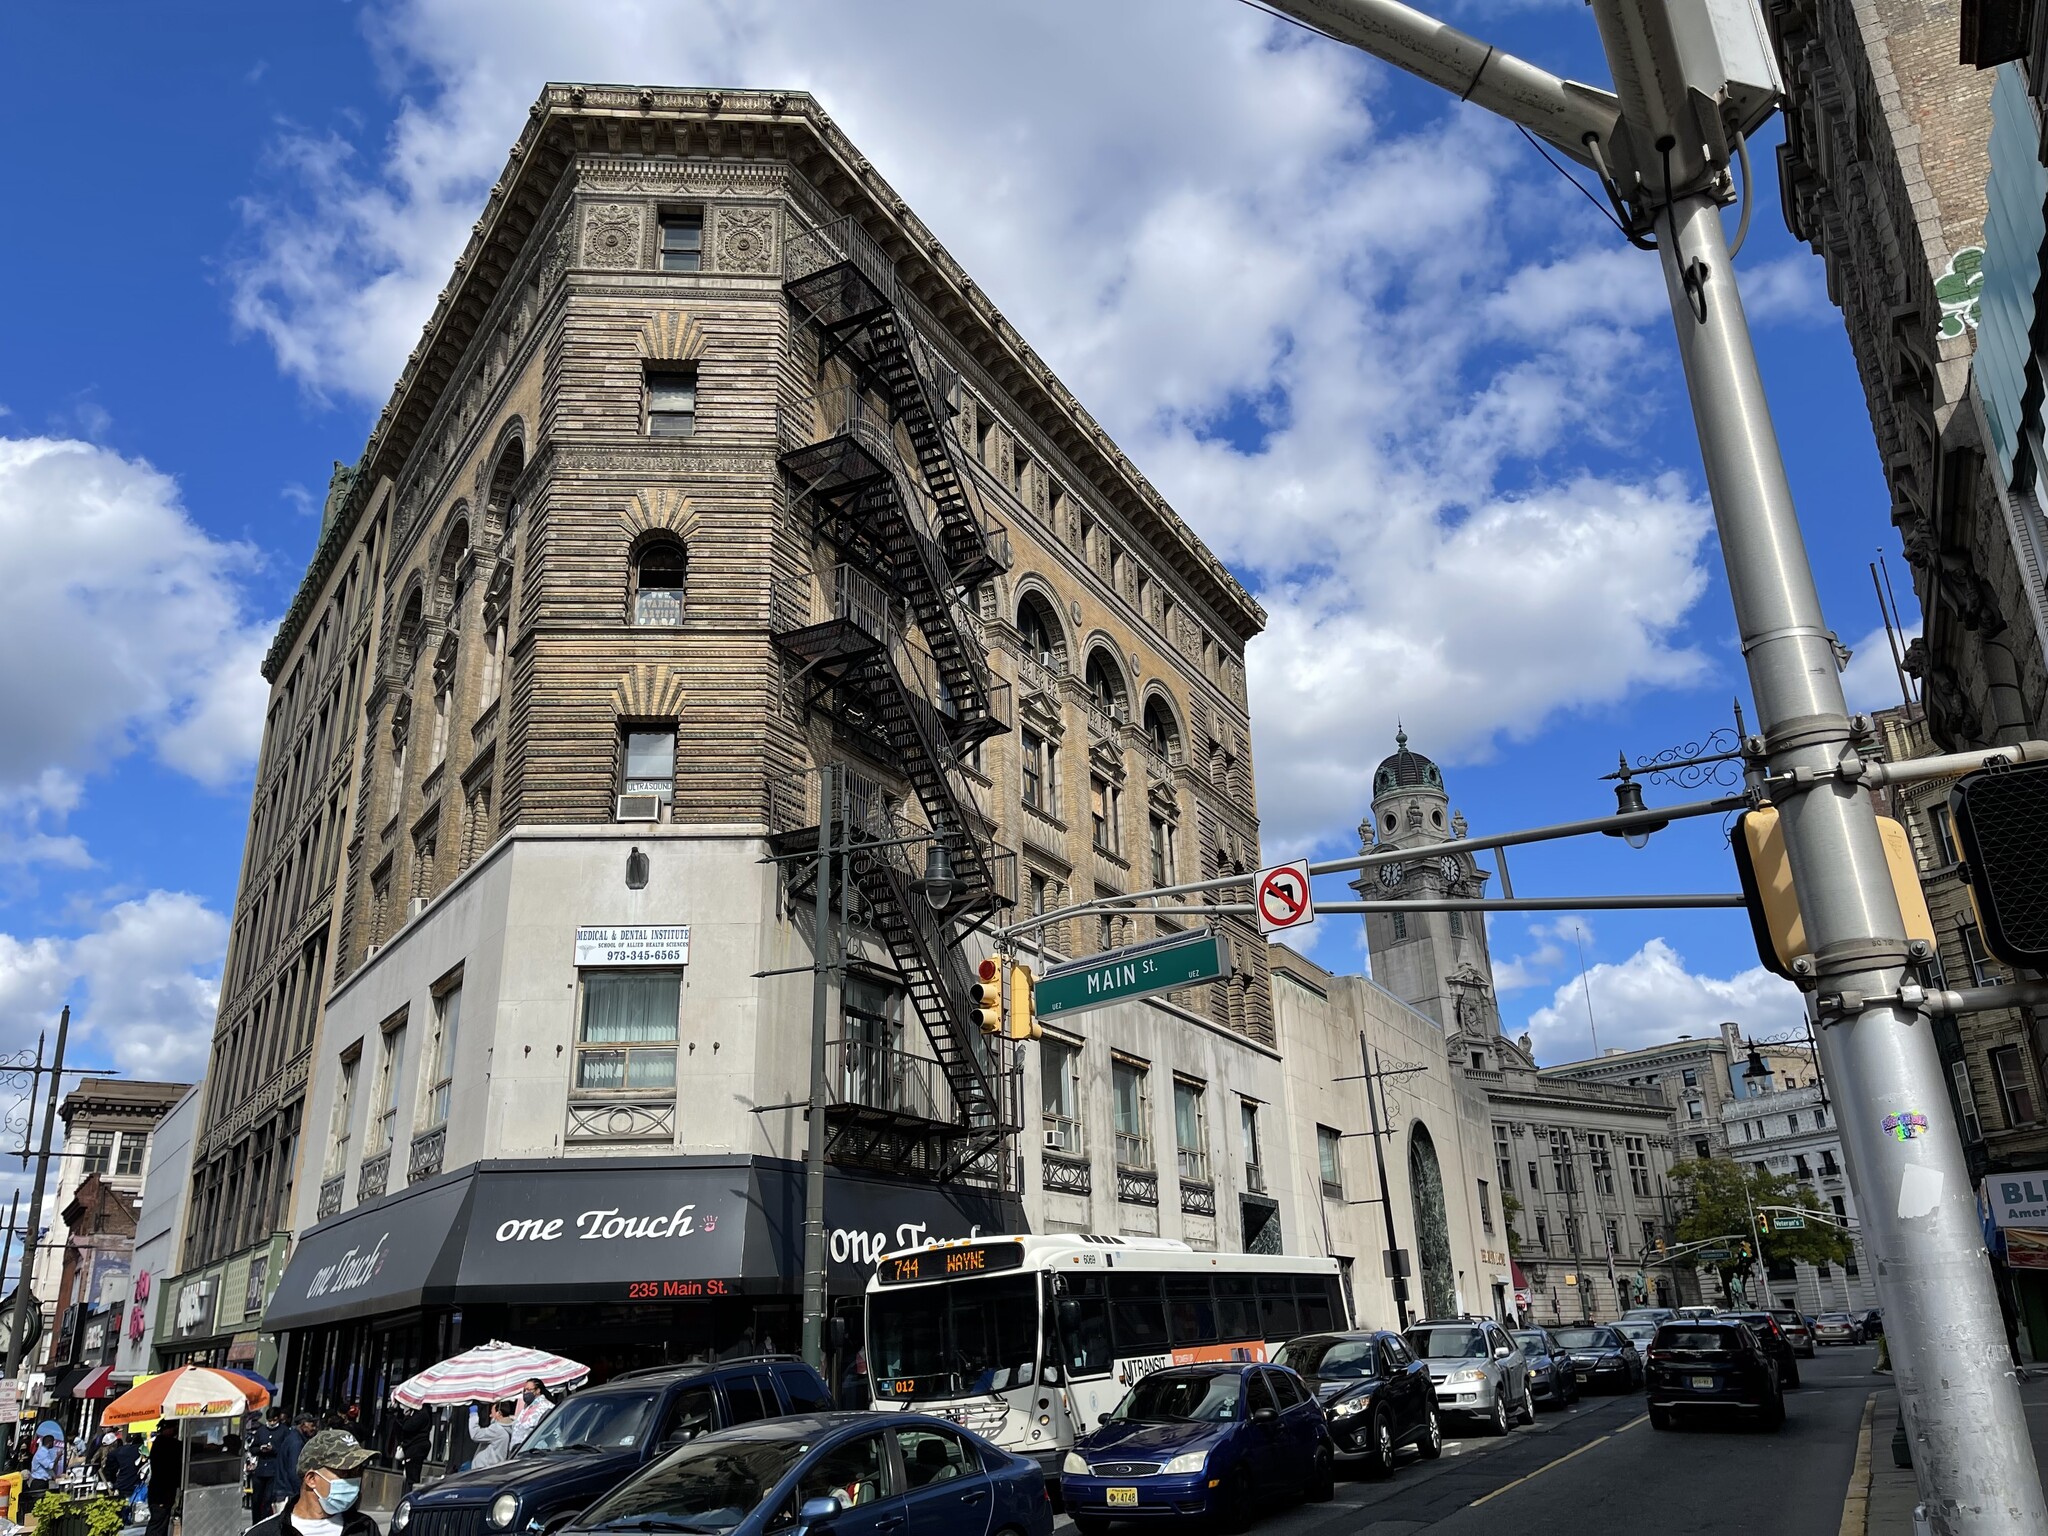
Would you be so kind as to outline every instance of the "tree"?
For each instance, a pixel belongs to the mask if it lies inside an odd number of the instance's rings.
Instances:
[[[1851,1244],[1845,1232],[1811,1217],[1803,1229],[1762,1232],[1763,1254],[1756,1255],[1752,1235],[1765,1219],[1759,1208],[1772,1205],[1819,1209],[1819,1197],[1792,1175],[1749,1169],[1725,1157],[1683,1161],[1671,1171],[1685,1208],[1676,1230],[1681,1244],[1737,1234],[1739,1240],[1728,1245],[1730,1257],[1709,1263],[1726,1287],[1732,1275],[1756,1268],[1759,1261],[1842,1264],[1852,1254]]]
[[[1502,1191],[1501,1202],[1509,1252],[1512,1257],[1518,1258],[1521,1250],[1521,1241],[1516,1222],[1523,1208],[1518,1198],[1510,1192]]]

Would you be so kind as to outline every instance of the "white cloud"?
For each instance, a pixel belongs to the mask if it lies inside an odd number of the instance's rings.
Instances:
[[[1839,322],[1840,315],[1828,298],[1825,286],[1825,270],[1819,257],[1803,248],[1755,266],[1742,268],[1738,276],[1746,316],[1755,325],[1791,325]]]
[[[248,623],[235,582],[257,558],[248,546],[215,541],[188,518],[174,482],[148,465],[86,442],[52,438],[0,438],[0,569],[8,572],[8,600],[0,609],[0,739],[0,827],[8,795],[92,774],[138,744],[153,744],[164,762],[209,784],[226,783],[251,760],[260,734],[264,692],[255,670],[267,627]],[[38,791],[45,817],[65,811]]]
[[[1901,686],[1891,642],[1881,625],[1852,646],[1852,660],[1840,680],[1850,710],[1865,711],[1899,707],[1902,703]],[[1916,620],[1897,641],[1902,650],[1920,635],[1920,625]]]
[[[108,910],[92,930],[76,938],[44,936],[22,939],[0,932],[0,1044],[12,1049],[53,1025],[64,1002],[73,1004],[70,1059],[110,1065],[135,1078],[194,1081],[205,1066],[218,998],[218,975],[227,932],[226,920],[191,894],[158,890]]]
[[[1558,985],[1550,1005],[1531,1014],[1529,1026],[1539,1062],[1548,1065],[1594,1056],[1593,1033],[1602,1049],[1647,1047],[1687,1033],[1697,1038],[1715,1035],[1724,1019],[1741,1023],[1746,1036],[1800,1027],[1805,1018],[1803,999],[1795,987],[1757,966],[1723,979],[1689,972],[1682,956],[1663,938],[1654,938],[1621,963],[1600,963],[1587,969],[1584,984],[1576,974]],[[1588,1029],[1586,989],[1591,988],[1593,1030]]]
[[[1365,777],[1404,713],[1420,747],[1451,762],[1535,733],[1559,713],[1699,680],[1708,666],[1681,632],[1704,583],[1711,524],[1701,499],[1628,449],[1667,402],[1671,344],[1655,259],[1625,248],[1593,208],[1553,177],[1525,175],[1528,150],[1509,129],[1468,108],[1391,129],[1376,115],[1384,71],[1357,53],[1220,0],[1126,0],[1125,4],[791,0],[771,8],[721,0],[576,11],[538,0],[396,0],[371,21],[390,76],[407,91],[382,142],[357,144],[318,125],[287,130],[266,189],[247,203],[248,242],[235,269],[235,314],[310,391],[383,401],[545,79],[782,85],[811,90],[1210,543],[1256,586],[1273,623],[1250,657],[1267,851],[1277,856],[1340,834],[1365,805]],[[1216,434],[1247,401],[1261,404],[1262,441],[1232,444]],[[1586,448],[1628,468],[1588,472]]]

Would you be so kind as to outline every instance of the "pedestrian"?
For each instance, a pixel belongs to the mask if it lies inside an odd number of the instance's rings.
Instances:
[[[262,1513],[266,1515],[276,1512],[291,1498],[299,1483],[298,1459],[303,1445],[316,1433],[317,1421],[310,1409],[300,1409],[293,1417],[292,1425],[277,1436],[275,1441],[277,1465],[271,1492],[272,1507]]]
[[[29,1474],[25,1489],[25,1506],[31,1513],[37,1499],[48,1490],[50,1484],[61,1472],[63,1464],[63,1453],[56,1436],[43,1434],[38,1437],[36,1449],[32,1455]]]
[[[398,1457],[403,1467],[404,1487],[409,1490],[416,1486],[422,1475],[424,1464],[431,1452],[435,1420],[433,1409],[424,1405],[400,1412],[395,1421],[394,1439]]]
[[[533,1377],[524,1382],[513,1422],[512,1447],[515,1451],[522,1446],[533,1430],[555,1405],[540,1377]]]
[[[248,1536],[381,1536],[376,1522],[359,1507],[361,1486],[356,1474],[372,1460],[372,1453],[345,1431],[323,1429],[307,1439],[297,1455],[298,1483],[284,1490],[287,1501],[282,1509],[251,1527]]]
[[[131,1499],[141,1482],[142,1449],[138,1438],[131,1434],[117,1432],[116,1438],[105,1459],[105,1475],[124,1504]]]
[[[477,1409],[484,1404],[471,1404],[467,1430],[476,1447],[470,1463],[471,1469],[483,1469],[503,1463],[511,1456],[515,1404],[509,1400],[490,1405],[490,1420],[480,1425]]]
[[[182,1487],[183,1472],[183,1449],[176,1424],[168,1421],[159,1425],[149,1450],[148,1511],[147,1536],[169,1536],[173,1515]]]
[[[274,1404],[265,1410],[260,1421],[252,1428],[248,1443],[252,1462],[251,1512],[254,1519],[259,1521],[271,1515],[281,1495],[275,1491],[278,1474],[278,1440],[285,1431],[282,1408]]]

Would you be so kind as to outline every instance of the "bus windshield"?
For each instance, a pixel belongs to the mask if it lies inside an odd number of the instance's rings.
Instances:
[[[1036,1276],[1025,1274],[965,1280],[875,1293],[870,1300],[867,1342],[870,1376],[877,1396],[904,1397],[953,1393],[1001,1391],[1031,1382],[1039,1332]]]

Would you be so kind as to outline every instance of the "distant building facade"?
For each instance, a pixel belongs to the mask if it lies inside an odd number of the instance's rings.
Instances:
[[[1543,1077],[1659,1089],[1671,1112],[1674,1138],[1681,1150],[1689,1156],[1726,1155],[1729,1151],[1722,1115],[1726,1105],[1756,1092],[1805,1087],[1818,1081],[1811,1048],[1800,1042],[1757,1045],[1754,1059],[1737,1023],[1724,1021],[1717,1036],[1697,1038],[1685,1034],[1663,1044],[1627,1050],[1611,1049],[1595,1058],[1542,1068]],[[1761,1075],[1752,1075],[1752,1066],[1763,1068]]]
[[[1812,1313],[1824,1311],[1863,1311],[1880,1305],[1874,1275],[1855,1230],[1856,1206],[1844,1161],[1835,1109],[1818,1086],[1787,1089],[1777,1088],[1725,1103],[1721,1111],[1732,1159],[1754,1171],[1793,1176],[1800,1183],[1799,1205],[1823,1216],[1799,1218],[1818,1223],[1831,1216],[1851,1238],[1852,1254],[1842,1266],[1795,1263],[1772,1257],[1770,1233],[1762,1233],[1764,1279],[1770,1304]]]
[[[189,1087],[163,1115],[151,1138],[140,1199],[118,1350],[115,1359],[115,1380],[120,1383],[162,1368],[152,1349],[160,1319],[168,1329],[175,1316],[175,1301],[167,1308],[167,1278],[177,1273],[182,1221],[187,1208],[192,1154],[204,1097],[202,1086]],[[268,1374],[275,1352],[255,1359],[255,1368]]]

